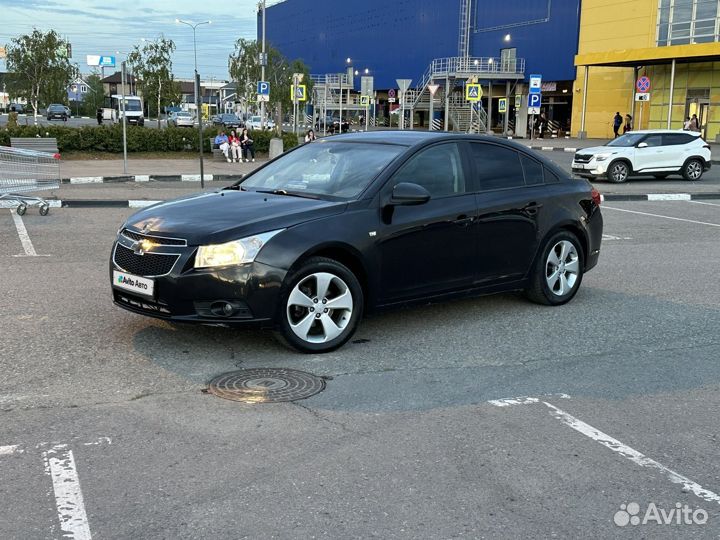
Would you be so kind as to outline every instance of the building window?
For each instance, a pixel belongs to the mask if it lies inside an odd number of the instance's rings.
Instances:
[[[718,25],[720,10],[720,0],[659,0],[659,8],[657,42],[658,46],[713,42],[718,41]]]
[[[86,93],[87,91],[87,86],[85,85],[81,85],[80,89],[81,93]]]

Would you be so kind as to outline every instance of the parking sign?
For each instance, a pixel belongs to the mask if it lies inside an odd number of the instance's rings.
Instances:
[[[260,95],[265,95],[269,96],[270,92],[270,86],[269,82],[265,81],[258,81],[257,84],[257,94]]]
[[[537,93],[533,93],[528,95],[528,114],[540,114],[541,98],[541,94]]]
[[[529,76],[529,90],[530,94],[540,94],[542,90],[542,76],[538,74],[534,74]]]

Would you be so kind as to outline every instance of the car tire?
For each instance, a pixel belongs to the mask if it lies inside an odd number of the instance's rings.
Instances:
[[[611,163],[607,170],[606,175],[608,181],[614,183],[621,183],[625,182],[628,178],[630,174],[630,167],[628,163],[624,161],[616,161]]]
[[[332,259],[321,257],[314,257],[305,261],[286,280],[281,293],[277,319],[279,330],[276,334],[281,342],[303,353],[324,353],[337,349],[347,342],[355,332],[362,317],[364,301],[363,290],[356,276],[347,267]],[[336,304],[338,308],[322,307]]]
[[[703,175],[704,169],[704,165],[700,159],[693,158],[687,161],[684,165],[682,169],[682,174],[685,180],[690,181],[696,181],[701,179]]]
[[[538,304],[555,306],[564,304],[570,301],[578,291],[582,281],[584,270],[584,254],[581,244],[575,235],[568,231],[559,231],[551,236],[540,251],[531,271],[529,286],[525,289],[525,294],[528,299]]]

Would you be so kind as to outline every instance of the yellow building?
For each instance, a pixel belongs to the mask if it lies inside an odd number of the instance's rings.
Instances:
[[[582,0],[578,53],[575,58],[577,74],[574,86],[573,115],[573,129],[580,137],[609,138],[613,136],[613,118],[616,112],[632,115],[634,129],[682,128],[685,118],[697,114],[706,140],[715,140],[720,133],[720,0]],[[650,78],[649,101],[636,101],[636,80],[644,75]]]

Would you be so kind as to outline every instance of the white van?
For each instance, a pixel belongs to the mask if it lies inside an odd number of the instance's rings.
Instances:
[[[128,124],[134,124],[140,126],[144,126],[143,104],[142,99],[136,96],[124,96],[124,100],[125,104],[124,109]],[[123,96],[115,94],[109,97],[105,97],[103,112],[103,119],[115,123],[122,122],[123,109],[122,104]]]

